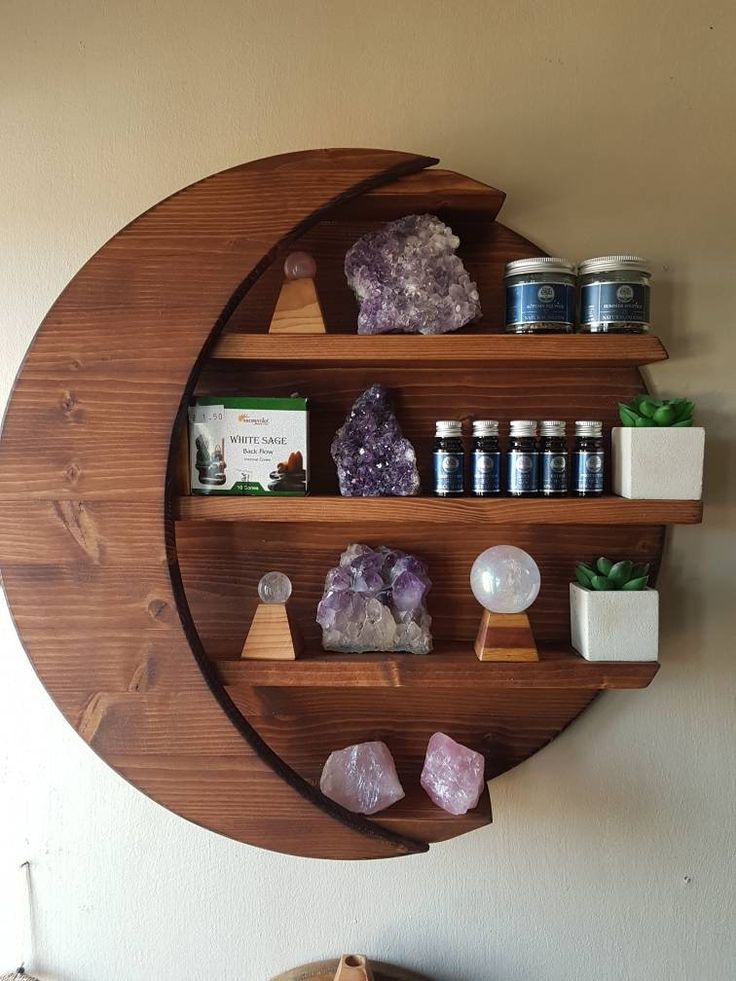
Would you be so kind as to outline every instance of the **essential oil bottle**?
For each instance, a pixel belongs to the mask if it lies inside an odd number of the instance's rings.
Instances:
[[[487,497],[499,495],[501,491],[500,474],[500,448],[498,436],[499,421],[493,420],[475,420],[473,424],[473,432],[471,462],[471,488],[473,496],[480,497]]]
[[[540,424],[540,493],[544,496],[560,496],[569,494],[569,476],[568,453],[565,433],[566,425],[564,421],[558,420],[543,420]]]
[[[576,434],[573,476],[573,493],[579,497],[598,496],[603,494],[604,474],[604,453],[602,435],[602,421],[576,421]]]
[[[510,425],[510,436],[506,470],[506,489],[509,494],[516,497],[536,496],[538,492],[538,455],[536,439],[537,423],[532,420],[511,420]]]
[[[442,420],[436,422],[436,431],[434,443],[434,450],[433,487],[435,495],[443,497],[458,496],[464,494],[464,451],[462,435],[462,422],[453,420]]]

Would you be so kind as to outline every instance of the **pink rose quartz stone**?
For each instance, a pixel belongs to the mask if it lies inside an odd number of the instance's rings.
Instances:
[[[354,745],[332,752],[325,763],[320,781],[320,788],[323,794],[352,812],[371,815],[387,808],[405,796],[397,774],[393,758],[387,746],[381,740]]]
[[[443,733],[437,732],[429,740],[420,781],[423,788],[435,804],[453,815],[461,815],[477,806],[485,784],[484,774],[485,764],[484,758],[481,754],[462,745]]]

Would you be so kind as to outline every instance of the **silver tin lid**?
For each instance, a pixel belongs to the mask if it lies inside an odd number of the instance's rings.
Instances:
[[[510,420],[510,435],[522,437],[525,436],[536,436],[537,430],[537,422],[534,420]]]
[[[494,436],[498,435],[499,428],[499,424],[497,420],[475,420],[472,425],[473,435],[476,436]]]
[[[540,422],[540,434],[543,436],[564,436],[566,431],[566,423],[562,420],[544,420]]]
[[[455,420],[440,420],[436,422],[436,435],[441,436],[458,436],[462,435],[462,425],[461,421]]]
[[[597,437],[602,435],[602,421],[584,420],[579,420],[575,422],[576,435],[581,436],[590,436]]]
[[[521,275],[539,273],[547,273],[570,275],[574,275],[575,271],[574,264],[565,259],[557,257],[535,257],[531,258],[521,259],[507,263],[505,270],[505,278]]]
[[[650,264],[647,259],[632,255],[611,255],[592,258],[580,263],[578,271],[581,276],[599,272],[609,272],[626,271],[637,272],[651,276]]]

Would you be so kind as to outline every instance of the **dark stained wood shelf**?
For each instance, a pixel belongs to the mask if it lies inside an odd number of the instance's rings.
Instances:
[[[362,522],[411,522],[412,524],[471,525],[475,524],[636,525],[696,524],[702,520],[702,501],[632,500],[611,496],[597,500],[566,497],[561,500],[533,499],[475,499],[470,497],[454,500],[429,497],[394,498],[357,498],[333,496],[285,497],[213,496],[181,496],[176,503],[176,519],[186,521],[244,521],[307,524],[322,522],[354,524]]]
[[[365,193],[338,206],[330,214],[330,221],[386,221],[412,214],[431,212],[449,220],[464,218],[488,222],[495,218],[505,199],[504,192],[451,171],[438,168],[430,168],[415,174],[411,174],[391,183],[373,188]]]
[[[249,844],[296,855],[343,860],[403,856],[491,821],[488,797],[469,816],[451,817],[434,806],[417,783],[429,737],[440,730],[484,754],[488,778],[504,773],[547,745],[605,689],[644,689],[658,671],[658,663],[586,663],[569,646],[568,581],[577,559],[600,554],[660,565],[666,524],[699,522],[700,502],[495,500],[186,497],[188,449],[184,405],[192,392],[278,397],[302,389],[311,401],[313,491],[336,494],[329,443],[358,394],[377,380],[395,392],[398,418],[420,461],[429,461],[437,412],[452,418],[600,418],[607,430],[617,420],[616,405],[647,389],[638,368],[667,358],[656,336],[504,335],[504,270],[508,260],[545,254],[537,245],[495,220],[504,192],[457,174],[428,170],[437,160],[396,152],[342,149],[288,154],[234,167],[171,195],[125,227],[95,254],[61,294],[38,331],[14,386],[0,439],[2,581],[14,620],[39,676],[70,723],[103,759],[149,797],[192,822]],[[344,253],[362,234],[388,219],[425,210],[441,215],[461,239],[460,255],[482,298],[483,320],[455,335],[357,337],[355,300],[344,279]],[[349,541],[384,542],[422,557],[436,582],[429,602],[437,651],[430,655],[343,655],[322,653],[314,613],[327,574]],[[480,663],[471,647],[480,612],[466,578],[476,554],[495,540],[510,541],[535,555],[545,584],[532,612],[542,659],[539,663]],[[339,809],[317,790],[323,762],[334,749],[381,737],[390,748],[408,798],[371,820]],[[236,661],[255,611],[258,581],[268,569],[282,569],[298,587],[289,604],[309,654],[293,662]],[[312,253],[318,261],[317,283],[327,335],[264,334],[282,287],[284,257],[296,247]]]
[[[405,654],[343,654],[322,652],[304,656],[294,661],[223,660],[215,662],[220,678],[226,687],[250,686],[257,687],[374,688],[398,688],[428,686],[439,688],[484,690],[533,689],[582,689],[592,691],[607,689],[640,689],[648,686],[659,668],[658,662],[588,662],[568,648],[559,645],[542,647],[539,662],[479,662],[469,644],[465,647],[440,646],[434,653],[425,656]]]
[[[491,822],[491,806],[488,788],[484,789],[478,804],[475,808],[463,815],[452,815],[435,805],[428,797],[419,784],[419,772],[409,774],[400,772],[399,774],[406,796],[388,809],[373,816],[370,820],[379,825],[395,833],[419,839],[430,844],[446,840],[486,826]]]
[[[279,334],[224,333],[214,346],[211,356],[217,359],[233,359],[259,363],[306,364],[384,365],[419,362],[424,366],[436,364],[462,365],[547,363],[640,366],[667,360],[667,351],[655,335],[516,335],[500,333],[454,334],[427,336],[399,334],[395,335],[361,336],[354,334]]]

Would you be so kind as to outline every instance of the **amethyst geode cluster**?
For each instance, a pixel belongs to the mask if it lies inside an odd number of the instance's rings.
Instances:
[[[404,438],[395,415],[388,390],[377,384],[367,389],[354,403],[343,425],[336,434],[331,445],[331,453],[337,468],[340,492],[344,496],[409,496],[419,494],[420,484],[415,452],[411,442]]]
[[[317,621],[323,629],[323,647],[327,650],[358,653],[371,651],[427,654],[432,650],[431,618],[427,612],[424,600],[431,585],[425,564],[414,556],[382,546],[375,549],[359,544],[352,544],[341,554],[340,565],[328,571],[323,596],[317,608]]]
[[[436,334],[454,331],[481,316],[478,290],[455,251],[460,243],[458,237],[436,216],[427,214],[406,216],[360,238],[346,253],[345,274],[360,303],[358,334],[377,334],[394,331]]]

